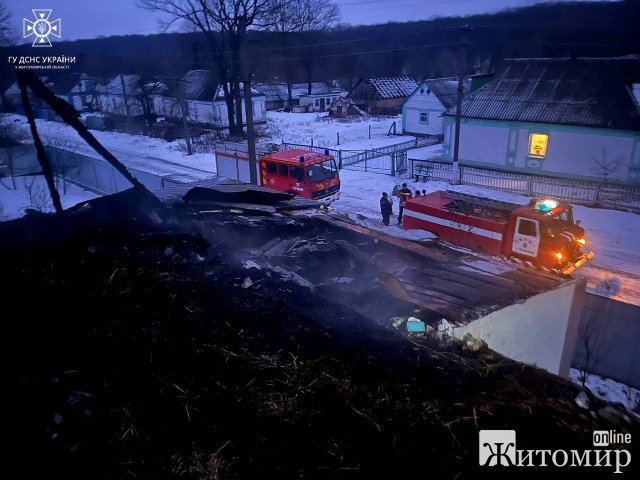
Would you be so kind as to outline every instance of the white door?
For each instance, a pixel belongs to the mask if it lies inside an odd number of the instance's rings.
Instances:
[[[516,229],[514,233],[512,248],[512,252],[519,254],[532,257],[537,257],[540,244],[540,230],[538,221],[524,218],[518,217],[516,224]]]

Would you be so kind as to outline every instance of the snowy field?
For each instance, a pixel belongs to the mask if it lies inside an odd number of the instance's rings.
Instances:
[[[590,373],[586,380],[585,385],[595,396],[612,403],[621,403],[629,410],[634,412],[640,416],[640,391],[611,379],[601,377]],[[582,385],[580,371],[572,368],[570,371],[570,380],[577,385]]]
[[[185,182],[201,180],[215,175],[215,155],[211,153],[196,154],[189,156],[182,151],[182,141],[168,142],[161,139],[115,132],[107,132],[92,130],[91,132],[99,142],[128,167]],[[73,152],[93,157],[100,158],[98,154],[76,133],[74,129],[62,123],[37,119],[36,124],[43,143],[69,150]],[[26,117],[19,115],[4,115],[4,122],[9,121],[18,129],[30,139],[29,127]]]
[[[292,113],[268,111],[267,116],[267,124],[262,128],[263,136],[260,140],[279,144],[283,141],[289,143],[293,143],[318,146],[346,150],[361,150],[385,146],[415,139],[411,136],[386,135],[395,121],[398,134],[402,132],[402,117],[355,117],[347,120],[328,117],[326,113]],[[371,139],[369,139],[369,127],[371,127]],[[340,138],[340,144],[338,145],[338,133]]]
[[[30,176],[15,178],[15,190],[10,178],[0,178],[0,221],[8,220],[22,216],[28,207],[39,211],[48,212],[54,211],[44,176]],[[65,195],[61,185],[59,191],[63,208],[69,208],[79,203],[97,197],[94,193],[84,190],[74,185],[67,183],[67,191]]]

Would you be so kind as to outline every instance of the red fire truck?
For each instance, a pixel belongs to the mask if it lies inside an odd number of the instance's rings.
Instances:
[[[338,169],[335,159],[327,150],[323,153],[297,149],[290,149],[281,151],[265,153],[259,156],[257,163],[257,175],[260,185],[280,191],[296,194],[302,198],[316,199],[325,198],[337,193],[340,188],[340,181]],[[216,151],[217,174],[249,183],[249,165],[248,154],[241,152]]]
[[[586,253],[581,250],[586,244],[584,229],[574,222],[571,205],[548,199],[521,205],[453,191],[439,191],[430,194],[419,196],[407,201],[404,212],[403,225],[405,229],[425,229],[438,235],[441,239],[454,244],[495,255],[513,256],[546,268],[569,274],[593,257],[595,252]]]

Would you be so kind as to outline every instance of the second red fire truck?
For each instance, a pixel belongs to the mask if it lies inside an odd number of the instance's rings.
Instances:
[[[433,232],[445,241],[489,254],[516,257],[546,268],[569,274],[592,258],[595,252],[584,252],[583,248],[587,242],[584,229],[573,220],[572,205],[550,199],[542,200],[526,205],[505,202],[454,191],[440,191],[407,200],[404,212],[403,225],[405,229],[423,229]]]

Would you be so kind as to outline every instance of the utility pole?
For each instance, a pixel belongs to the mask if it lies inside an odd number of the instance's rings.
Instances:
[[[124,79],[124,75],[120,73],[120,78],[122,91],[124,102],[127,119],[127,126],[130,127],[131,125],[131,114],[125,84]]]
[[[458,81],[455,122],[455,130],[454,147],[452,171],[453,175],[452,181],[455,185],[461,183],[459,164],[459,145],[461,122],[461,107],[464,96],[464,65],[466,61],[465,48],[465,33],[471,30],[470,25],[464,25],[460,27],[460,40],[458,50]]]
[[[247,131],[248,150],[250,174],[250,182],[256,185],[258,184],[257,171],[257,164],[255,144],[254,122],[253,117],[253,110],[251,88],[251,74],[248,74],[243,86],[244,92],[246,125]]]
[[[247,35],[246,26],[241,18],[239,28],[239,52],[238,59],[240,63],[238,66],[238,70],[244,78],[243,86],[243,90],[245,105],[245,114],[250,175],[250,183],[258,186],[257,164],[255,142],[254,122],[252,96],[252,74],[247,55]],[[239,126],[240,133],[242,131],[242,122]]]

